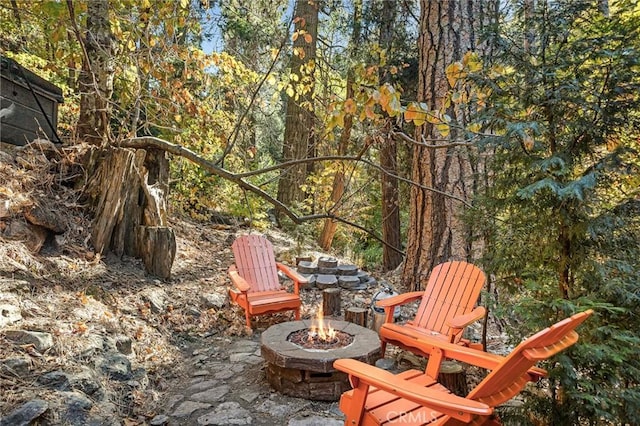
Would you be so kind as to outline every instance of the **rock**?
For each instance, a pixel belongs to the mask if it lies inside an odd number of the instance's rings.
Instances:
[[[339,272],[338,271],[337,267],[319,267],[318,270],[318,274],[327,275],[335,275]]]
[[[92,401],[80,392],[62,392],[61,394],[65,405],[62,424],[79,425],[84,425],[88,423],[87,420],[88,413],[93,405]]]
[[[315,288],[316,286],[316,281],[317,277],[315,274],[307,275],[303,274],[303,278],[304,276],[307,280],[307,284],[302,285],[301,288],[306,289]]]
[[[392,359],[385,358],[381,358],[376,361],[375,364],[376,367],[389,371],[393,370],[395,366],[395,361]]]
[[[227,295],[218,293],[206,293],[201,295],[201,301],[203,305],[207,308],[221,309],[226,305],[227,301]]]
[[[149,423],[152,426],[161,426],[167,424],[169,421],[169,417],[165,415],[157,415],[151,419]]]
[[[313,274],[317,273],[318,267],[311,262],[309,261],[302,261],[298,264],[297,269],[297,271],[301,274]]]
[[[79,355],[80,358],[93,358],[96,354],[101,353],[104,349],[105,343],[105,339],[101,336],[97,334],[87,334],[83,343],[84,343],[82,351]]]
[[[234,363],[239,362],[248,363],[246,364],[256,365],[262,363],[263,359],[259,356],[249,353],[236,353],[230,355],[230,362]]]
[[[152,312],[157,314],[161,313],[165,310],[166,300],[166,296],[162,290],[158,289],[153,289],[142,295],[143,300],[148,303],[150,308]]]
[[[347,264],[343,265],[337,265],[338,275],[343,276],[357,276],[358,272],[358,268],[354,265],[350,265]]]
[[[132,354],[133,350],[132,349],[132,339],[128,336],[120,335],[115,337],[115,344],[116,348],[121,354],[128,355]]]
[[[29,373],[30,360],[23,358],[9,358],[0,362],[0,372],[1,372],[17,377],[22,377]]]
[[[287,426],[342,426],[345,421],[332,418],[314,415],[310,416],[302,416],[289,420]]]
[[[49,406],[45,400],[35,399],[24,404],[6,416],[0,419],[0,426],[26,426],[30,424],[48,410]]]
[[[131,369],[131,363],[127,357],[119,353],[109,353],[104,356],[99,364],[102,371],[110,378],[114,380],[123,381],[130,380],[133,376]]]
[[[71,388],[70,384],[69,377],[66,373],[60,370],[49,372],[41,376],[37,380],[37,382],[48,388],[52,389],[61,390],[68,390]]]
[[[340,286],[341,287],[345,289],[354,289],[358,287],[362,284],[357,276],[342,276],[338,277],[338,282]]]
[[[359,278],[362,283],[366,283],[369,279],[370,278],[369,274],[363,271],[359,270],[357,273],[358,278]]]
[[[226,384],[221,386],[217,386],[192,395],[191,395],[190,399],[195,401],[207,403],[211,403],[219,401],[229,392],[230,388]]]
[[[36,350],[43,352],[49,349],[53,346],[53,337],[51,334],[44,332],[29,331],[21,330],[7,330],[4,332],[6,338],[20,345],[24,345],[33,344]]]
[[[220,384],[218,380],[209,380],[201,382],[200,382],[193,385],[188,388],[185,392],[187,393],[196,392],[200,392],[213,387],[218,386]]]
[[[324,289],[334,287],[336,287],[338,281],[335,275],[327,275],[321,274],[323,275],[318,275],[316,279],[316,286],[320,289]]]
[[[337,268],[338,264],[337,258],[329,257],[324,256],[319,258],[317,264],[318,264],[318,268]]]
[[[6,300],[8,301],[0,301],[0,328],[3,328],[7,326],[22,320],[21,312],[16,300],[15,302]]]
[[[211,404],[192,401],[185,401],[180,404],[172,414],[173,417],[185,417],[189,416],[194,412],[201,409],[206,409],[211,407]]]
[[[247,425],[251,424],[253,420],[249,411],[241,407],[239,403],[235,402],[225,402],[218,405],[215,410],[211,412],[198,417],[197,421],[199,425]]]
[[[103,398],[104,394],[102,387],[96,378],[93,371],[90,368],[86,367],[80,373],[72,374],[67,374],[72,389],[80,391],[96,400],[100,400]]]

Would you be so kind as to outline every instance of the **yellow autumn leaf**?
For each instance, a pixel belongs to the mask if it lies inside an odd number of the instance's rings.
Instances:
[[[182,118],[180,114],[176,114],[175,116],[174,114],[174,120],[178,123],[180,123],[182,120]]]
[[[292,86],[290,85],[288,85],[286,89],[286,93],[289,97],[293,97],[294,95],[294,90]]]
[[[294,43],[297,39],[299,35],[299,31],[295,31],[292,36],[292,40]]]
[[[462,63],[458,62],[454,62],[446,67],[445,74],[449,83],[450,87],[454,87],[459,78],[463,77],[462,73],[463,67]]]
[[[356,111],[356,105],[353,99],[351,98],[350,98],[346,100],[344,104],[344,110],[346,114],[354,114]]]
[[[151,4],[149,0],[143,0],[142,3],[141,8],[143,9],[147,9],[151,7]]]
[[[467,130],[471,132],[476,133],[480,132],[481,128],[481,127],[480,123],[473,123],[468,126],[467,125]]]
[[[431,124],[437,124],[441,123],[441,121],[437,114],[432,111],[431,112],[427,112],[426,117],[426,121],[430,123]]]
[[[180,4],[181,8],[185,9],[187,8],[189,4],[189,0],[180,0]]]
[[[390,98],[389,102],[386,106],[385,110],[390,117],[394,117],[400,114],[402,110],[402,106],[399,98],[399,94],[398,93],[394,93]]]
[[[408,105],[407,109],[404,114],[405,121],[412,121],[417,127],[425,123],[425,112],[421,110],[420,106],[417,103],[413,102]]]
[[[482,64],[478,55],[474,52],[469,51],[464,55],[463,59],[463,63],[466,68],[471,72],[476,72],[482,70]]]
[[[365,114],[366,118],[371,119],[369,120],[374,120],[377,116],[374,111],[373,107],[370,105],[366,105],[365,108]]]
[[[448,136],[450,132],[450,128],[448,124],[444,123],[441,123],[436,125],[436,128],[442,137],[446,137]]]

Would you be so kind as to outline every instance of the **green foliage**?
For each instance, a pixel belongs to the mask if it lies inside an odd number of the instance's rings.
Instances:
[[[518,12],[497,38],[493,66],[474,75],[482,93],[491,93],[476,122],[493,135],[483,138],[483,146],[491,156],[491,178],[485,192],[475,200],[474,222],[480,226],[489,249],[483,263],[488,273],[495,274],[500,302],[519,323],[518,331],[525,335],[579,310],[594,308],[598,314],[580,329],[581,342],[547,366],[551,371],[549,391],[532,392],[522,412],[535,409],[535,415],[517,417],[520,424],[532,418],[551,424],[640,424],[640,360],[636,354],[640,341],[640,320],[636,315],[640,291],[640,248],[637,243],[640,233],[638,190],[640,123],[640,12],[631,2],[612,2],[611,16],[604,16],[594,2],[539,2],[533,16],[525,22]],[[524,42],[532,33],[535,39]]]

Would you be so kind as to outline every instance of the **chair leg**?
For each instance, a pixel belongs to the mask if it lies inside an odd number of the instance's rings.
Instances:
[[[299,308],[295,310],[295,320],[300,320],[300,308]]]
[[[250,330],[251,330],[251,322],[250,315],[248,309],[245,310],[246,327]]]
[[[385,341],[381,341],[381,358],[384,358],[386,350],[387,343]]]

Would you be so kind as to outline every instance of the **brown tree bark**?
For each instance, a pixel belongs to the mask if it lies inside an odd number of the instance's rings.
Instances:
[[[94,148],[101,157],[96,172],[90,179],[86,192],[91,198],[95,207],[95,216],[92,226],[92,242],[96,252],[101,254],[111,251],[118,255],[127,255],[143,259],[147,273],[163,278],[169,278],[172,264],[176,253],[176,245],[174,233],[167,225],[167,216],[166,198],[168,187],[169,163],[164,151],[152,149],[145,150],[108,147],[104,149]]]
[[[113,84],[115,69],[115,59],[116,43],[110,29],[109,12],[109,0],[94,0],[87,3],[87,15],[86,30],[82,39],[84,54],[82,70],[80,74],[78,87],[80,92],[80,113],[77,128],[77,136],[79,140],[98,145],[107,143],[110,138],[109,126],[110,112],[110,101],[113,91]],[[72,1],[68,0],[69,10],[73,11]],[[75,23],[75,16],[71,17]]]
[[[415,187],[411,191],[410,220],[408,233],[406,258],[403,274],[404,282],[411,282],[414,290],[419,290],[432,268],[439,263],[452,259],[469,260],[473,258],[470,229],[466,227],[460,217],[465,205],[447,194],[469,201],[477,184],[472,173],[475,167],[473,149],[462,146],[434,149],[416,145],[413,152],[412,180],[437,191],[431,191]],[[493,4],[481,0],[437,1],[421,0],[419,47],[419,77],[418,100],[427,104],[430,110],[439,110],[442,106],[449,87],[444,68],[453,62],[461,60],[468,50],[478,50],[477,37],[484,18]],[[416,140],[425,139],[435,144],[456,141],[461,137],[453,127],[447,138],[443,138],[432,123],[426,123],[416,129]],[[455,122],[465,123],[465,112],[452,107],[445,111]]]
[[[294,52],[291,58],[291,77],[295,76],[291,81],[295,95],[288,98],[286,108],[285,129],[283,147],[283,161],[295,160],[309,157],[314,150],[315,136],[314,132],[315,124],[315,116],[313,112],[314,77],[319,6],[319,1],[311,0],[297,0],[295,12],[296,19],[295,30],[298,34],[293,43]],[[282,171],[278,185],[277,199],[284,204],[291,205],[297,202],[302,202],[305,198],[305,194],[301,187],[306,180],[308,169],[306,164],[296,164]]]
[[[383,245],[383,271],[393,270],[402,263],[403,257],[397,250],[392,250],[389,246],[401,249],[400,210],[397,175],[397,144],[391,133],[392,122],[388,121],[384,132],[386,136],[380,147],[380,163],[385,172],[381,174],[382,234],[383,239],[388,245]],[[391,58],[394,40],[397,10],[397,2],[385,1],[382,4],[382,9],[380,25],[379,44],[387,53],[387,58]],[[386,73],[381,76],[381,84],[389,81],[390,74]]]

